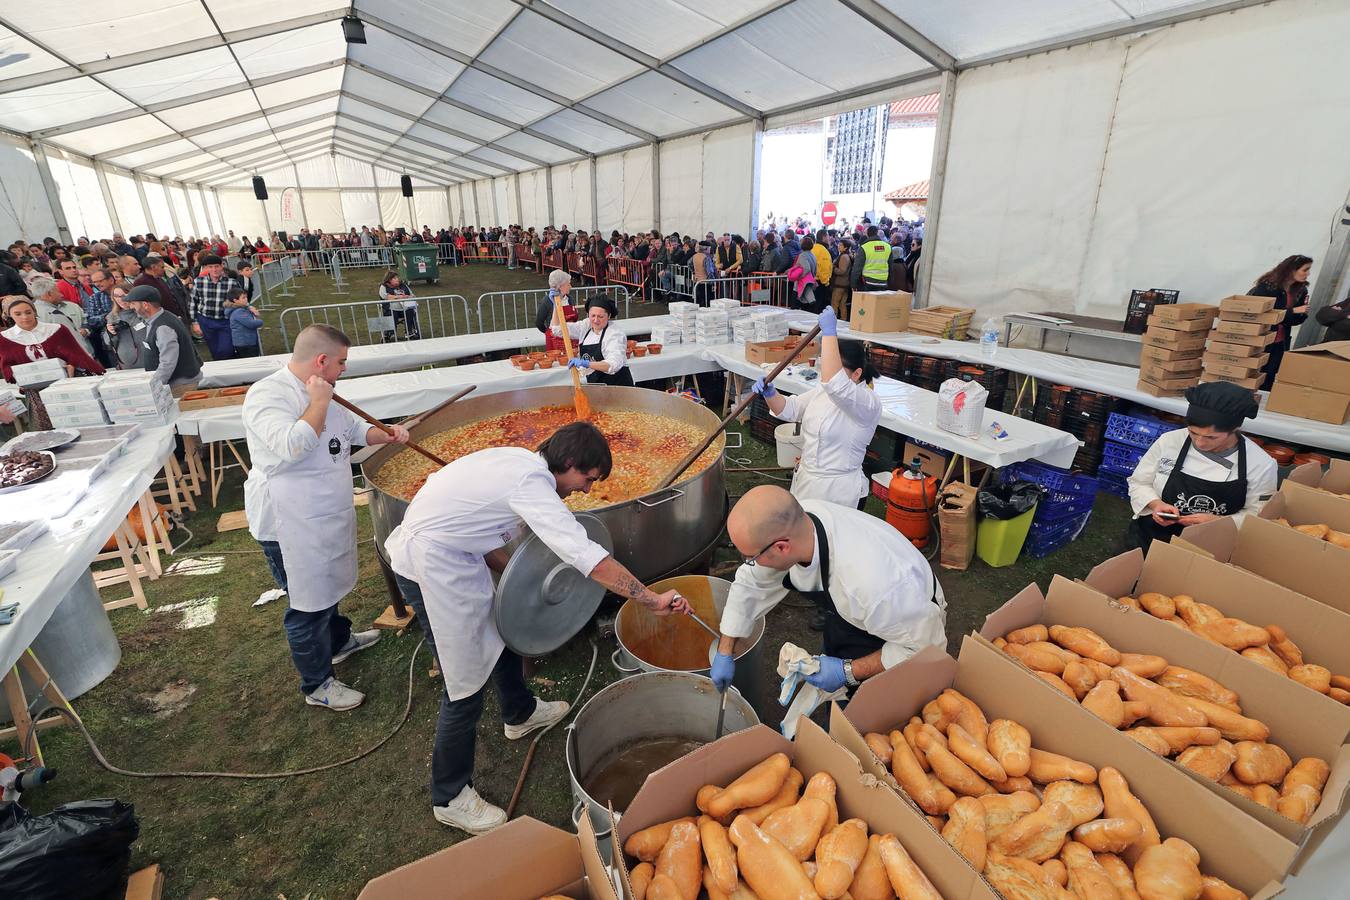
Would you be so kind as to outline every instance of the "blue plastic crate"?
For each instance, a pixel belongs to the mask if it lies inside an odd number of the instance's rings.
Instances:
[[[1132,472],[1147,449],[1108,440],[1103,447],[1102,465],[1110,470],[1118,472]]]
[[[1179,427],[1150,417],[1134,416],[1113,412],[1108,418],[1105,434],[1107,440],[1147,450],[1163,434]]]
[[[1024,545],[1024,551],[1034,558],[1041,558],[1065,546],[1078,538],[1090,520],[1091,514],[1090,509],[1087,513],[1039,531],[1034,523]]]
[[[1048,492],[1042,503],[1071,502],[1080,498],[1093,496],[1097,491],[1097,479],[1093,476],[1075,474],[1040,463],[1028,461],[1005,467],[1001,472],[1003,482],[1015,480],[1027,480],[1041,485]]]
[[[1128,475],[1108,471],[1104,471],[1099,474],[1100,490],[1107,493],[1123,498],[1128,498]]]
[[[1068,519],[1083,515],[1092,509],[1096,494],[1072,500],[1052,503],[1043,501],[1038,506],[1036,515],[1032,524],[1042,524],[1046,525],[1063,522]]]

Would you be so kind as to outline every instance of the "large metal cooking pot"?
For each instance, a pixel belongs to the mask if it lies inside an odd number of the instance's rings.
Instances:
[[[723,461],[720,455],[711,466],[663,491],[589,511],[601,519],[615,541],[614,557],[646,583],[685,571],[709,554],[721,535],[727,506]],[[574,403],[572,386],[532,388],[460,400],[417,425],[410,436],[416,441],[461,425],[517,411]],[[634,411],[661,415],[694,425],[706,433],[718,426],[719,418],[708,409],[685,398],[645,388],[593,385],[584,389],[593,410]],[[385,539],[401,521],[409,503],[378,488],[377,477],[382,466],[404,447],[388,444],[362,462],[361,472],[372,489],[370,507],[377,546],[383,557]],[[721,438],[713,446],[721,448]]]
[[[610,859],[612,840],[608,809],[587,794],[583,787],[596,769],[625,750],[651,740],[678,738],[702,742],[713,741],[720,697],[709,678],[686,673],[654,672],[628,677],[604,688],[582,706],[568,730],[566,757],[574,802],[573,824],[588,811],[604,857]],[[727,691],[724,735],[755,726],[759,721],[750,705],[734,688]]]

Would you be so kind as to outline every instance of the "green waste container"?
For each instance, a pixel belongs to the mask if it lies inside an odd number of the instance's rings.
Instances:
[[[978,523],[976,553],[987,564],[992,567],[1005,567],[1011,565],[1017,560],[1029,531],[1036,509],[1035,505],[1030,509],[1008,520],[998,520],[986,517]]]
[[[397,244],[394,248],[394,259],[395,269],[405,283],[420,281],[438,283],[437,249],[435,245],[424,243]]]

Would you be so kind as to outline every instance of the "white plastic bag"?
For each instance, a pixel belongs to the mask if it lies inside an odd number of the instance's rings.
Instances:
[[[979,383],[952,378],[944,381],[939,390],[936,412],[936,423],[941,429],[967,437],[976,437],[980,434],[988,393]]]

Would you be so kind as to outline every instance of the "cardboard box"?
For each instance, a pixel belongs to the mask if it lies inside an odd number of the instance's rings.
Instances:
[[[231,406],[241,406],[244,401],[246,394],[234,388],[219,388],[215,389],[203,389],[199,391],[191,391],[187,394],[206,393],[206,397],[189,400],[184,398],[179,399],[178,403],[180,411],[184,411]]]
[[[1222,344],[1217,345],[1211,341],[1207,348],[1203,358],[1206,364],[1217,364],[1239,366],[1253,371],[1261,369],[1269,359],[1269,353],[1260,353],[1258,348],[1239,347],[1240,351],[1254,350],[1258,353],[1249,353],[1245,352],[1233,353],[1228,352],[1224,349],[1216,349],[1216,347],[1226,348],[1232,345]]]
[[[963,571],[968,568],[974,553],[976,544],[976,497],[978,492],[975,487],[957,482],[953,482],[943,489],[938,498],[938,518],[941,538],[940,565],[944,568]]]
[[[871,292],[854,292],[849,328],[854,332],[871,334],[907,331],[914,295],[901,291],[875,291]]]
[[[1283,382],[1281,371],[1273,385],[1266,402],[1264,411],[1283,414],[1338,425],[1345,423],[1350,417],[1350,393],[1336,393],[1305,385]],[[1285,360],[1290,358],[1286,353]]]
[[[1313,462],[1306,463],[1296,468],[1285,480],[1301,485],[1343,495],[1350,494],[1350,460],[1342,459],[1332,459],[1328,468],[1324,471],[1319,463]]]
[[[1118,769],[1150,813],[1163,835],[1185,838],[1202,854],[1201,869],[1218,876],[1257,899],[1273,896],[1296,853],[1295,846],[1257,821],[1233,815],[1232,807],[1187,776],[1064,697],[1011,659],[979,639],[968,635],[963,642],[958,662],[933,647],[863,683],[846,709],[831,709],[831,735],[862,760],[865,771],[903,796],[889,771],[868,751],[861,735],[871,731],[884,733],[905,722],[945,688],[954,687],[980,706],[988,718],[1009,718],[1029,729],[1035,748],[1062,754],[1098,767],[1109,765]]]
[[[1241,362],[1234,362],[1229,358],[1216,358],[1208,353],[1204,358],[1204,372],[1233,379],[1250,379],[1260,374],[1262,365],[1267,357],[1248,358]]]
[[[1300,824],[1170,760],[1148,754],[1279,836],[1279,843],[1290,856],[1286,865],[1293,866],[1303,855],[1304,846],[1320,828],[1323,835],[1339,817],[1350,780],[1350,748],[1344,745],[1350,730],[1350,717],[1324,718],[1326,700],[1287,678],[1281,677],[1220,646],[1118,603],[1093,588],[1055,575],[1047,596],[1031,585],[987,618],[978,638],[988,642],[1016,628],[1038,623],[1080,626],[1092,629],[1119,651],[1160,655],[1172,663],[1207,675],[1239,695],[1243,714],[1266,723],[1271,729],[1270,741],[1284,748],[1295,761],[1307,755],[1323,758],[1333,767],[1320,804],[1307,825]],[[1042,681],[1066,710],[1092,714]],[[1097,719],[1102,727],[1133,744],[1132,738]],[[1031,670],[1006,657],[1030,677]]]
[[[1225,310],[1220,313],[1219,319],[1224,321],[1254,323],[1273,327],[1283,321],[1286,313],[1282,310],[1275,310],[1259,313],[1247,313]]]
[[[1350,341],[1336,341],[1291,350],[1285,354],[1278,375],[1279,382],[1303,385],[1325,389],[1331,386],[1342,386],[1341,393],[1350,393]]]
[[[1265,380],[1264,372],[1249,376],[1234,376],[1222,374],[1206,369],[1199,379],[1200,382],[1209,382],[1226,381],[1254,391],[1258,390]]]
[[[1140,378],[1137,382],[1136,389],[1143,393],[1147,394],[1154,397],[1180,397],[1184,395],[1184,389],[1166,389]]]
[[[1310,487],[1298,482],[1286,481],[1259,513],[1259,518],[1272,521],[1280,517],[1295,525],[1324,524],[1337,531],[1350,533],[1350,504],[1336,494]],[[1350,550],[1301,532],[1294,532],[1311,546],[1324,545],[1339,552],[1343,557],[1350,559]]]
[[[951,458],[951,452],[928,446],[921,446],[913,441],[906,439],[901,457],[896,462],[903,467],[917,458],[920,462],[921,471],[925,474],[940,479],[945,477]],[[978,482],[988,469],[987,465],[967,460],[970,466],[970,482]],[[965,478],[964,471],[953,474],[958,482]]]
[[[837,783],[836,801],[841,820],[855,816],[866,821],[872,833],[893,833],[946,900],[1000,900],[997,894],[953,848],[931,827],[915,807],[901,800],[891,788],[876,781],[854,751],[838,744],[810,719],[801,719],[796,740],[789,743],[780,733],[762,725],[735,733],[697,749],[648,777],[615,827],[615,847],[621,847],[633,833],[645,827],[696,813],[695,794],[705,784],[725,785],[773,753],[786,752],[806,778],[823,771],[831,775]],[[617,851],[615,865],[620,866],[627,897],[632,897],[626,858]]]
[[[1203,353],[1202,349],[1196,348],[1181,350],[1170,349],[1146,344],[1141,347],[1141,364],[1148,361],[1161,362],[1169,362],[1199,360]]]
[[[1199,351],[1204,347],[1208,332],[1182,332],[1164,328],[1150,328],[1141,338],[1143,345],[1178,351],[1192,350]]]
[[[1265,348],[1274,342],[1278,334],[1274,331],[1264,332],[1256,335],[1240,334],[1215,330],[1211,335],[1211,343],[1232,344],[1253,347],[1258,354],[1265,352]]]
[[[1140,368],[1140,380],[1151,384],[1162,390],[1171,391],[1184,389],[1197,383],[1200,373],[1196,372],[1185,374],[1175,374],[1158,369],[1153,363]]]
[[[1206,353],[1212,353],[1234,358],[1258,357],[1263,355],[1267,355],[1264,349],[1265,345],[1257,346],[1218,340],[1216,336],[1212,336],[1206,347]]]
[[[1229,334],[1251,336],[1264,335],[1271,331],[1270,326],[1262,323],[1233,321],[1220,319],[1213,327],[1217,334]]]
[[[761,342],[749,342],[745,344],[745,360],[756,364],[777,363],[787,358],[799,342],[799,338]],[[813,341],[797,356],[796,361],[804,363],[819,356],[820,346],[819,341]]]
[[[1163,361],[1141,358],[1141,369],[1147,369],[1151,372],[1156,372],[1166,377],[1179,377],[1186,375],[1198,377],[1203,368],[1203,357],[1194,357]]]
[[[1165,319],[1156,311],[1147,321],[1147,326],[1150,331],[1156,328],[1165,328],[1172,331],[1185,332],[1208,332],[1212,327],[1213,317],[1177,319]],[[1162,310],[1169,307],[1161,307]]]
[[[1146,556],[1138,548],[1102,562],[1091,570],[1083,583],[1112,598],[1154,591],[1171,596],[1184,594],[1215,607],[1225,614],[1258,625],[1279,624],[1302,650],[1308,662],[1323,665],[1335,673],[1350,672],[1350,615],[1251,573],[1166,542],[1154,541]],[[1307,687],[1302,689],[1322,708],[1317,715],[1344,721],[1350,734],[1350,708]],[[1202,637],[1182,631],[1181,636],[1202,643],[1204,651],[1217,646]],[[1281,677],[1263,668],[1264,672],[1281,681]],[[1181,630],[1160,621],[1162,625],[1175,631]],[[1262,668],[1235,653],[1244,662]]]
[[[580,900],[618,900],[606,866],[600,858],[588,816],[580,816],[579,835],[573,835],[528,817],[517,818],[488,833],[456,844],[370,880],[358,896],[359,900],[476,900],[489,897],[499,900],[532,900],[555,893]],[[521,865],[522,851],[529,852],[529,866]]]
[[[1212,322],[1218,314],[1219,308],[1211,304],[1193,303],[1156,305],[1148,319],[1163,323],[1170,322],[1205,321]],[[1165,327],[1177,327],[1172,324]]]
[[[1247,295],[1234,295],[1223,299],[1219,303],[1220,313],[1224,312],[1258,314],[1268,312],[1275,308],[1276,297],[1259,297]]]

